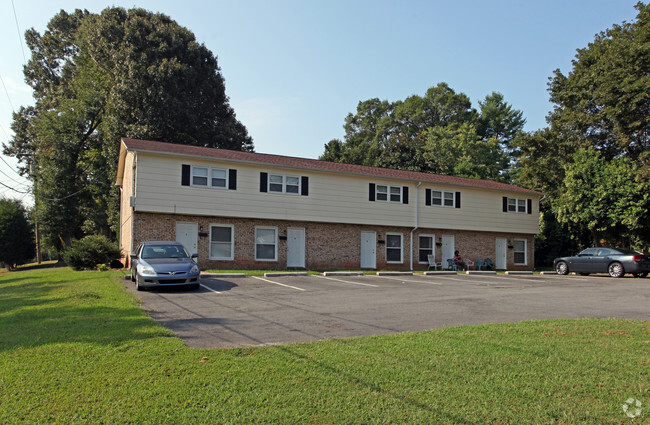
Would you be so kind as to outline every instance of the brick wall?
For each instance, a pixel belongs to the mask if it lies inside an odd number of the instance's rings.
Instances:
[[[286,228],[305,228],[305,261],[307,269],[360,269],[361,231],[372,231],[377,233],[377,244],[376,249],[377,269],[388,270],[410,270],[410,240],[411,228],[306,222],[297,222],[277,220],[241,219],[229,217],[213,217],[142,213],[136,213],[134,220],[134,249],[142,242],[148,240],[175,240],[176,221],[198,223],[199,232],[198,243],[199,264],[202,268],[231,269],[286,269],[287,253]],[[415,270],[426,270],[429,266],[418,262],[419,234],[435,235],[434,243],[438,243],[442,235],[454,235],[455,247],[465,259],[490,258],[495,262],[496,250],[495,239],[501,237],[512,243],[516,239],[525,239],[527,243],[527,265],[514,265],[514,249],[506,248],[507,270],[533,270],[534,238],[530,235],[490,232],[455,231],[436,229],[419,229],[414,233],[413,256],[413,265]],[[233,225],[235,238],[234,251],[234,260],[230,261],[209,260],[209,237],[211,224]],[[277,227],[279,236],[277,261],[255,261],[255,226],[270,226]],[[387,264],[386,259],[386,232],[391,233],[401,233],[403,237],[402,256],[404,261],[400,264]],[[441,246],[435,246],[436,261],[441,261]]]

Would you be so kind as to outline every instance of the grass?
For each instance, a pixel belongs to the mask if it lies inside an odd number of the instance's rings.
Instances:
[[[583,319],[541,321],[453,328],[418,333],[346,339],[281,346],[211,350],[189,348],[147,316],[124,287],[121,272],[72,272],[64,267],[6,273],[0,273],[0,424],[76,423],[185,424],[273,423],[288,424],[378,424],[401,423],[447,424],[650,424],[650,322],[642,321]],[[624,415],[622,405],[630,396],[643,402],[643,415],[633,419]]]

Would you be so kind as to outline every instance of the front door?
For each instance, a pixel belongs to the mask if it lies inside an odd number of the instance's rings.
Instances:
[[[305,268],[305,228],[287,228],[287,267],[292,268]]]
[[[442,261],[442,268],[446,270],[449,266],[449,260],[453,260],[455,248],[454,249],[455,244],[454,235],[442,235],[441,240],[442,245],[441,249]]]
[[[498,270],[505,270],[507,261],[506,256],[506,238],[496,238],[495,253],[495,268]]]
[[[176,222],[176,241],[181,242],[189,252],[187,253],[191,255],[198,252],[198,223],[186,222]]]
[[[376,269],[376,232],[361,232],[361,261],[360,259],[361,268],[370,269]]]

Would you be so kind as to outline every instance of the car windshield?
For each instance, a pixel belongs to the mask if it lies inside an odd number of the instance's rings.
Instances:
[[[182,246],[174,244],[168,245],[145,245],[143,248],[141,257],[144,259],[163,258],[188,258],[189,256],[185,249]]]

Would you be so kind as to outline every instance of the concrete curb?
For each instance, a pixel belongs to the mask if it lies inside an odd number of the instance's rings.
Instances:
[[[413,272],[376,272],[376,275],[379,276],[402,276],[413,275]]]
[[[449,275],[457,275],[457,272],[455,271],[427,271],[423,273],[426,276]]]
[[[308,276],[308,272],[269,272],[271,273],[266,273],[265,272],[264,277],[278,277],[297,276]]]
[[[246,274],[242,273],[201,273],[200,277],[205,278],[242,278],[246,277]]]
[[[322,275],[325,276],[362,276],[365,275],[361,272],[323,272]]]
[[[469,274],[488,275],[494,275],[498,273],[495,271],[483,271],[473,270],[469,270],[464,273]]]
[[[530,275],[535,274],[531,271],[506,271],[505,274],[508,275]]]

